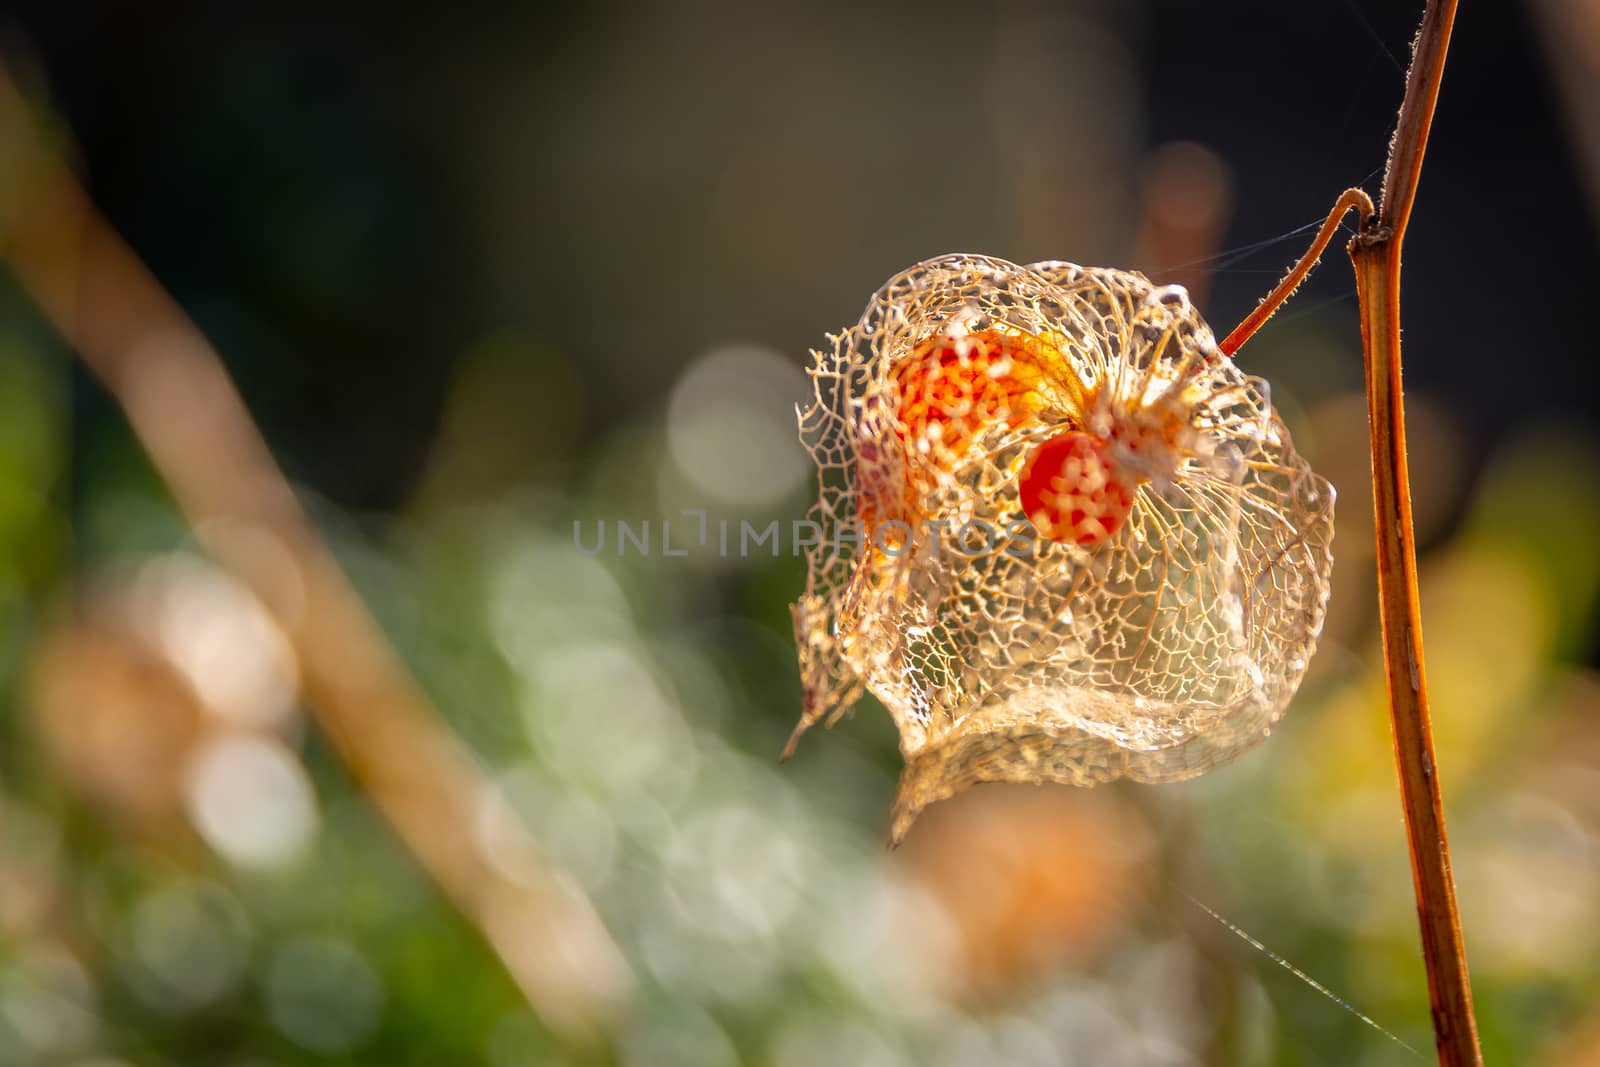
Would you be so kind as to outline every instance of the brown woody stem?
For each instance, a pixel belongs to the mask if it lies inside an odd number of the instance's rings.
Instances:
[[[1455,0],[1429,0],[1417,38],[1405,96],[1391,148],[1378,213],[1365,220],[1361,232],[1350,244],[1360,304],[1372,458],[1381,626],[1392,728],[1439,1062],[1446,1067],[1482,1064],[1449,853],[1429,716],[1405,438],[1400,337],[1400,274],[1402,242],[1413,204],[1457,5]]]

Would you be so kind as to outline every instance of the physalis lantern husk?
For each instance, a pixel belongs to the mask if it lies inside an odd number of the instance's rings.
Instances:
[[[1261,380],[1244,375],[1224,354],[1180,287],[1157,287],[1140,274],[1051,262],[1022,266],[982,256],[952,255],[924,262],[892,278],[872,299],[860,321],[813,355],[814,400],[800,414],[801,434],[819,469],[807,588],[793,609],[806,704],[789,749],[813,723],[837,720],[868,688],[892,713],[906,765],[896,797],[891,838],[898,842],[922,808],[980,782],[1160,782],[1192,777],[1245,751],[1268,735],[1300,683],[1323,624],[1331,564],[1333,488],[1298,456]]]

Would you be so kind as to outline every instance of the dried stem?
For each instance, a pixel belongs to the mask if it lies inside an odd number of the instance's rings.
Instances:
[[[1437,1049],[1441,1065],[1455,1067],[1482,1064],[1450,861],[1428,712],[1413,527],[1405,441],[1400,339],[1400,275],[1402,243],[1414,200],[1457,4],[1454,0],[1429,0],[1417,38],[1404,101],[1391,147],[1378,214],[1367,220],[1350,246],[1360,301],[1372,457],[1381,622],[1394,743],[1414,879]]]
[[[1406,93],[1389,153],[1378,210],[1360,189],[1346,190],[1334,207],[1309,250],[1264,301],[1218,347],[1232,355],[1289,297],[1321,255],[1346,211],[1357,207],[1362,215],[1361,230],[1348,246],[1356,274],[1362,324],[1372,458],[1381,626],[1393,735],[1439,1059],[1447,1067],[1482,1064],[1449,854],[1428,710],[1413,527],[1405,441],[1400,342],[1400,274],[1402,242],[1414,202],[1457,5],[1456,0],[1429,0],[1415,44]]]
[[[297,654],[307,703],[338,751],[422,867],[480,929],[537,1012],[556,1030],[581,1038],[602,1025],[631,980],[628,967],[590,904],[571,878],[546,863],[506,809],[498,807],[497,862],[490,862],[471,830],[501,800],[405,669],[299,505],[212,347],[98,212],[65,164],[43,144],[20,96],[0,68],[0,156],[7,164],[0,202],[0,254],[41,309],[113,394],[205,547],[254,591],[279,623]]]

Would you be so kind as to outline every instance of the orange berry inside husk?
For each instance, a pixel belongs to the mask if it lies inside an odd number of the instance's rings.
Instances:
[[[976,437],[997,424],[1018,425],[1026,415],[1025,399],[1037,374],[1036,355],[1029,350],[1026,339],[990,330],[963,335],[939,334],[922,341],[910,357],[891,371],[900,396],[897,412],[901,435],[910,449],[932,457],[936,464],[947,468],[962,457]]]
[[[1109,459],[1107,442],[1084,431],[1070,431],[1054,436],[1039,445],[1027,460],[1019,477],[1019,497],[1024,514],[1032,521],[1041,536],[1055,542],[1091,546],[1112,537],[1132,510],[1133,492],[1118,476]]]
[[[1044,353],[1043,342],[1031,336],[990,330],[963,334],[943,332],[925,338],[889,370],[895,404],[892,439],[862,444],[857,463],[858,515],[868,527],[883,519],[917,522],[920,503],[930,484],[927,466],[950,472],[961,462],[978,436],[998,425],[1017,426],[1028,416]]]

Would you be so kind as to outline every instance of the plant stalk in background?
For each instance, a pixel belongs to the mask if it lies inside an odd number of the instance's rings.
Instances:
[[[530,1004],[552,1030],[579,1041],[606,1030],[630,989],[633,975],[590,902],[572,878],[547,861],[529,836],[514,832],[507,842],[540,877],[516,881],[487,860],[470,831],[485,804],[506,804],[408,672],[300,506],[212,346],[98,211],[63,160],[43,142],[20,94],[0,67],[0,175],[0,253],[23,287],[116,400],[204,547],[256,594],[292,644],[300,667],[304,697],[323,731],[418,863],[482,933]]]

